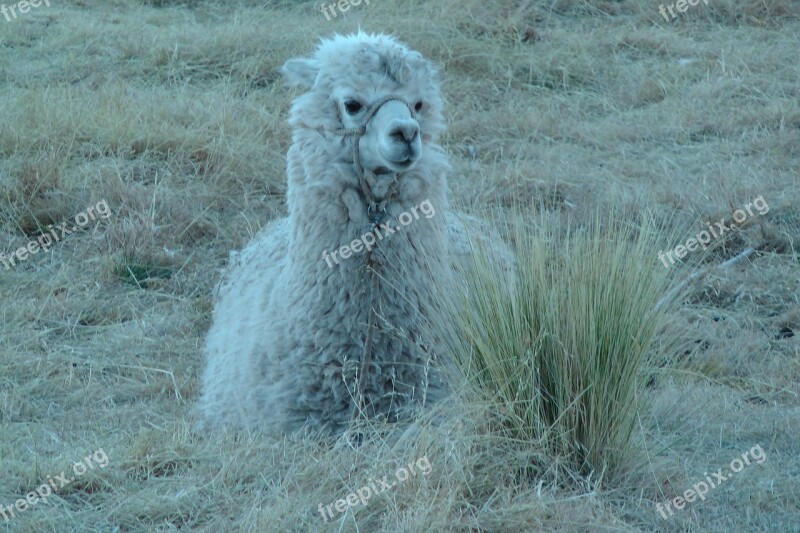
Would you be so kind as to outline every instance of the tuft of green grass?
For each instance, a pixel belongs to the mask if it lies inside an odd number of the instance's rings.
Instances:
[[[625,470],[633,450],[631,437],[643,404],[640,392],[645,385],[649,351],[656,336],[665,323],[665,305],[656,306],[671,284],[671,273],[657,261],[658,234],[650,222],[629,223],[611,214],[605,219],[598,215],[584,228],[563,228],[558,220],[548,222],[543,216],[538,224],[527,224],[517,215],[512,229],[517,257],[516,279],[507,280],[487,250],[476,246],[457,305],[454,334],[446,336],[455,361],[480,399],[494,403],[497,413],[491,431],[515,441],[544,445],[551,456],[564,458],[571,469],[585,475],[612,475]]]
[[[175,270],[169,267],[164,267],[144,262],[126,254],[122,261],[115,263],[112,268],[112,272],[113,276],[127,283],[143,289],[147,289],[151,287],[156,280],[167,280],[171,278]]]

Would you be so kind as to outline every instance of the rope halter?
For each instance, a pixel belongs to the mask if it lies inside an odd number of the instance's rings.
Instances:
[[[410,111],[412,118],[415,118],[416,114],[414,110],[404,98],[396,95],[387,95],[374,102],[368,109],[360,125],[352,128],[339,128],[333,131],[344,136],[354,135],[353,148],[354,169],[367,206],[367,212],[370,220],[376,227],[385,217],[386,205],[396,191],[392,187],[384,198],[377,200],[373,195],[365,174],[365,170],[361,162],[359,145],[361,137],[366,133],[366,129],[369,122],[384,104],[391,101],[398,101],[403,103]],[[394,173],[393,185],[401,173]]]

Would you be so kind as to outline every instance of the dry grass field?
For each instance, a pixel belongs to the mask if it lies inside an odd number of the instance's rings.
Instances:
[[[328,20],[313,1],[172,2],[168,0],[54,0],[0,17],[0,246],[5,258],[42,235],[48,225],[86,221],[82,228],[0,271],[0,514],[0,528],[9,531],[546,531],[800,531],[800,3],[796,0],[707,0],[668,22],[659,12],[659,0],[371,0]],[[510,444],[485,426],[491,407],[464,393],[441,408],[438,424],[422,423],[396,441],[375,439],[357,447],[292,435],[277,444],[249,434],[195,434],[189,417],[203,364],[201,343],[210,324],[213,290],[231,249],[240,249],[266,222],[285,214],[285,157],[290,138],[286,109],[297,92],[284,86],[277,70],[287,58],[310,53],[319,37],[359,29],[393,34],[441,66],[449,130],[442,141],[454,167],[449,179],[452,203],[465,211],[502,218],[514,205],[543,224],[582,226],[599,214],[625,221],[647,217],[659,227],[671,249],[760,197],[767,206],[714,240],[714,247],[669,268],[675,282],[708,267],[670,312],[670,328],[653,344],[650,373],[623,475],[583,474],[535,442]],[[417,474],[326,522],[318,510],[412,462]],[[728,479],[681,509],[657,510],[722,468]],[[53,495],[14,505],[51,480],[58,489]],[[640,269],[665,269],[655,248]],[[727,269],[714,267],[750,248],[755,251]],[[747,451],[752,459],[732,474],[728,466]],[[518,475],[530,464],[534,475]]]

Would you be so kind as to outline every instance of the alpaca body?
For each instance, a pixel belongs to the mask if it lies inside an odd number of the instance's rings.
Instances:
[[[377,321],[372,340],[373,363],[367,370],[365,401],[368,413],[385,415],[389,420],[401,419],[402,413],[430,396],[440,397],[443,391],[431,355],[432,341],[425,333],[425,315],[437,306],[431,285],[447,283],[451,269],[442,250],[446,249],[443,188],[436,191],[426,188],[414,194],[401,194],[396,202],[387,205],[386,226],[398,228],[397,216],[429,200],[437,215],[420,218],[381,239],[371,253],[375,274],[367,273],[365,252],[342,260],[332,268],[322,258],[320,251],[336,249],[362,236],[371,227],[365,212],[359,220],[352,221],[343,203],[332,201],[347,193],[339,190],[325,206],[318,204],[316,209],[292,209],[292,217],[275,221],[262,230],[232,262],[227,280],[223,280],[206,349],[209,364],[204,374],[205,396],[203,417],[228,424],[267,430],[292,431],[304,426],[339,431],[348,423],[352,412],[358,368],[364,352],[371,300],[375,304]],[[379,277],[372,295],[371,274]]]
[[[202,430],[222,426],[244,427],[276,434],[306,428],[336,433],[352,420],[358,396],[366,416],[391,421],[403,420],[428,401],[440,399],[447,391],[440,374],[439,347],[429,319],[441,316],[441,296],[454,280],[454,266],[467,251],[465,227],[480,225],[473,217],[456,218],[447,213],[447,157],[434,141],[445,130],[436,72],[427,61],[390,37],[360,34],[323,41],[313,57],[289,60],[282,70],[290,82],[310,90],[295,99],[289,116],[294,135],[287,159],[288,186],[287,197],[288,217],[271,222],[233,259],[221,284],[206,347],[207,366],[203,375],[203,390],[197,409]],[[397,231],[384,233],[372,248],[331,263],[322,258],[374,229],[369,203],[372,197],[385,200],[384,225]],[[398,221],[406,213],[418,212],[424,202],[432,214]],[[369,365],[361,365],[369,344],[372,356]],[[340,134],[343,129],[360,132],[354,138]],[[358,384],[364,372],[363,390]]]

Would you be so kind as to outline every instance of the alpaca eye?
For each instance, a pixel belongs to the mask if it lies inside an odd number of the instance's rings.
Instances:
[[[357,114],[363,107],[361,103],[356,100],[350,99],[344,102],[345,109],[349,115],[353,115]]]
[[[415,105],[414,107],[415,111],[419,112],[423,106],[423,102],[422,101],[418,101]]]

